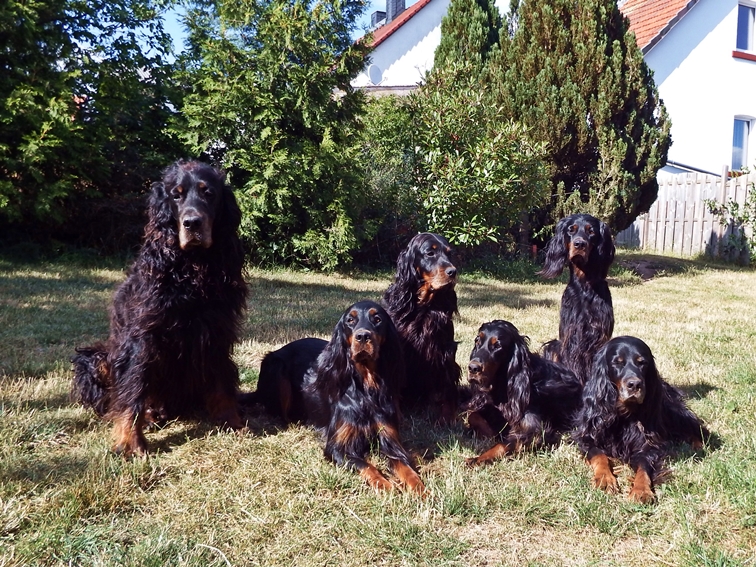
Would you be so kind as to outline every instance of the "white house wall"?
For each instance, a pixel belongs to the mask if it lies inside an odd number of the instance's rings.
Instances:
[[[720,173],[724,165],[730,165],[732,157],[733,121],[736,115],[756,118],[756,62],[733,58],[732,53],[735,49],[737,17],[737,0],[700,0],[664,38],[645,55],[645,60],[654,73],[655,80],[672,122],[671,134],[673,142],[668,155],[669,160],[715,173]],[[755,156],[756,136],[750,135],[747,163],[752,164]]]
[[[385,87],[415,85],[422,81],[426,72],[432,69],[435,50],[440,42],[441,32],[441,21],[449,6],[450,0],[433,0],[423,8],[375,49],[371,55],[371,64],[351,83],[356,87],[377,85]]]

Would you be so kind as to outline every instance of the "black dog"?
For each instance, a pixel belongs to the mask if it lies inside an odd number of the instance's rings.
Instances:
[[[595,352],[612,337],[614,322],[611,295],[606,280],[607,274],[615,256],[615,248],[610,229],[593,216],[585,214],[575,214],[560,220],[556,225],[555,234],[546,247],[546,262],[540,274],[547,278],[552,278],[561,274],[565,264],[569,264],[570,278],[561,300],[559,331],[559,340],[552,341],[544,345],[544,355],[570,368],[584,384],[590,372]]]
[[[392,470],[406,487],[420,494],[426,490],[414,467],[413,459],[402,445],[399,434],[398,394],[405,375],[399,336],[389,316],[379,304],[371,301],[361,301],[348,308],[336,326],[329,342],[311,338],[298,340],[266,355],[262,363],[257,392],[245,402],[260,401],[271,411],[289,421],[300,421],[311,424],[323,430],[325,435],[325,456],[336,464],[354,469],[374,488],[389,489],[392,485],[384,475],[366,459],[372,443],[377,441],[379,450],[387,459]]]
[[[78,349],[73,359],[75,374],[71,397],[115,422],[115,452],[127,455],[142,455],[148,450],[143,430],[147,422],[207,412],[212,420],[233,428],[243,428],[237,408],[238,370],[231,357],[234,343],[238,341],[248,290],[242,276],[243,252],[237,231],[242,216],[234,196],[220,172],[203,163],[179,161],[166,169],[162,182],[153,184],[148,209],[149,217],[142,248],[125,281],[115,293],[110,318],[110,337],[106,343]]]
[[[401,253],[397,261],[397,268],[394,281],[384,294],[383,302],[401,337],[407,369],[407,383],[402,392],[402,400],[423,407],[433,406],[439,408],[441,420],[453,422],[458,403],[458,388],[460,381],[461,370],[455,359],[457,347],[454,337],[453,315],[457,313],[457,297],[455,289],[457,273],[449,243],[440,234],[422,233],[415,236]]]
[[[562,433],[568,431],[580,402],[582,387],[574,373],[529,351],[527,337],[520,334],[515,326],[504,320],[495,320],[481,325],[476,337],[468,368],[473,397],[468,406],[468,424],[480,436],[501,438],[496,445],[481,455],[467,460],[468,465],[484,464],[525,449],[558,443]]]
[[[699,418],[685,406],[681,392],[660,378],[650,348],[636,337],[621,336],[610,340],[596,355],[592,373],[584,388],[582,408],[579,413],[574,438],[593,470],[593,485],[613,493],[619,488],[608,459],[617,459],[629,465],[635,474],[629,499],[646,504],[654,499],[653,482],[660,472],[671,442],[689,442],[697,451],[711,435]]]

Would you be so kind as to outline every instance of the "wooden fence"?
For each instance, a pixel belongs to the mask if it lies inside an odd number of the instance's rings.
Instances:
[[[756,180],[756,173],[734,177],[729,177],[726,168],[721,176],[696,173],[683,174],[659,180],[659,191],[657,199],[648,212],[638,217],[632,225],[615,236],[617,245],[640,248],[650,251],[669,253],[685,256],[704,254],[719,256],[731,254],[726,244],[733,230],[740,230],[730,225],[722,225],[706,206],[706,199],[713,199],[720,203],[727,203],[731,200],[743,205]]]

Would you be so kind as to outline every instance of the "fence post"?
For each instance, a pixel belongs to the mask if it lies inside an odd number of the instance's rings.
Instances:
[[[723,165],[722,176],[720,180],[720,186],[717,201],[723,205],[726,203],[727,185],[729,178],[729,166]],[[721,257],[721,245],[726,227],[717,219],[716,221],[718,225],[716,241],[713,248],[713,255],[716,257]]]

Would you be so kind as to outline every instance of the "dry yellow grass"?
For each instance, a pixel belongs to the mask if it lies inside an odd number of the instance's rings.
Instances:
[[[621,252],[611,278],[617,334],[635,334],[651,345],[664,378],[686,390],[691,406],[720,438],[720,446],[697,456],[684,448],[672,462],[673,477],[659,488],[656,506],[631,505],[622,495],[606,495],[590,488],[588,471],[576,449],[569,444],[471,471],[462,466],[463,459],[486,446],[469,438],[461,428],[437,428],[420,416],[408,416],[403,431],[407,444],[421,455],[422,474],[432,494],[425,502],[401,493],[376,494],[356,476],[324,461],[316,433],[305,426],[280,429],[280,424],[260,414],[251,415],[249,435],[226,433],[201,423],[179,422],[147,435],[153,454],[148,460],[124,461],[109,454],[109,426],[67,400],[70,372],[67,360],[75,346],[106,335],[108,300],[123,271],[69,264],[30,265],[0,262],[0,565],[454,565],[691,565],[756,565],[756,274],[751,271],[684,260],[643,256]],[[345,306],[361,298],[378,299],[389,282],[389,274],[349,276],[250,270],[251,300],[244,340],[235,353],[248,389],[253,386],[263,353],[302,336],[328,337]],[[458,361],[464,366],[478,325],[495,317],[510,320],[537,346],[556,335],[559,301],[565,282],[542,282],[532,276],[537,267],[519,267],[527,276],[462,274],[459,286],[460,316],[457,321]],[[626,267],[641,258],[662,270],[645,283]],[[627,489],[629,471],[621,470],[620,483]]]

